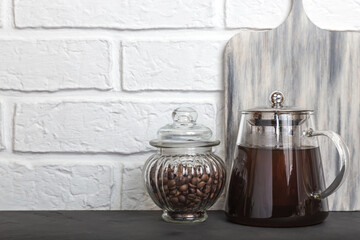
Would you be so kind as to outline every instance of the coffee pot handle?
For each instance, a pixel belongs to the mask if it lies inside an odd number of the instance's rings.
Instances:
[[[319,199],[323,199],[327,197],[336,191],[342,184],[346,178],[348,174],[348,165],[350,158],[350,154],[349,150],[344,141],[337,133],[330,131],[315,131],[312,129],[310,129],[304,132],[307,137],[324,136],[330,138],[336,147],[340,157],[340,161],[342,162],[342,166],[340,172],[336,177],[329,187],[320,193],[314,193],[311,195],[315,198]]]

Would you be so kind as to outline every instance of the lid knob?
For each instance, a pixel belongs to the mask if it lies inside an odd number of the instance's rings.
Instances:
[[[177,108],[173,111],[172,116],[174,122],[180,124],[188,124],[195,123],[197,119],[198,115],[196,111],[192,108],[188,107],[180,107],[178,108]]]
[[[275,91],[271,93],[270,97],[270,101],[272,104],[272,108],[281,108],[283,107],[284,97],[282,92],[278,91]]]

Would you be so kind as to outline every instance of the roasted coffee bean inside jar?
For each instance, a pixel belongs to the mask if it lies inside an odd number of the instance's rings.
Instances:
[[[223,169],[211,168],[207,166],[188,166],[181,164],[173,166],[168,166],[167,168],[163,168],[163,172],[156,173],[156,165],[153,166],[150,172],[150,181],[153,191],[154,196],[159,202],[162,205],[168,206],[169,210],[181,212],[193,212],[194,210],[202,208],[209,204],[212,205],[213,203],[221,192],[223,186],[225,174]]]

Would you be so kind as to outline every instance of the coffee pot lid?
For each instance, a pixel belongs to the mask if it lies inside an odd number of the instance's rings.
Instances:
[[[314,112],[314,110],[302,108],[294,106],[284,106],[283,104],[285,101],[284,94],[280,91],[275,91],[270,94],[269,100],[271,104],[270,106],[260,107],[253,108],[242,111],[244,113],[265,112],[269,112],[288,113],[309,113]]]
[[[283,104],[285,101],[284,94],[280,91],[275,91],[271,93],[269,98],[271,105],[266,107],[258,107],[242,111],[242,113],[248,114],[252,114],[251,122],[256,125],[270,126],[279,124],[282,125],[298,125],[305,121],[304,120],[308,119],[309,114],[313,113],[315,110],[308,109],[292,106],[284,106]]]
[[[159,129],[157,134],[158,138],[150,141],[150,145],[157,147],[171,148],[174,147],[180,148],[181,147],[207,147],[219,145],[221,141],[211,141],[212,133],[211,129],[203,125],[196,122],[198,114],[193,108],[187,107],[179,107],[174,110],[172,114],[173,122],[164,126]]]

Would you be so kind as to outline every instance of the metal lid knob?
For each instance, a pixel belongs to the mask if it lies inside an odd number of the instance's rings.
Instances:
[[[272,108],[281,108],[283,107],[284,97],[283,93],[279,91],[275,91],[271,93],[270,97],[270,101],[272,105]]]

